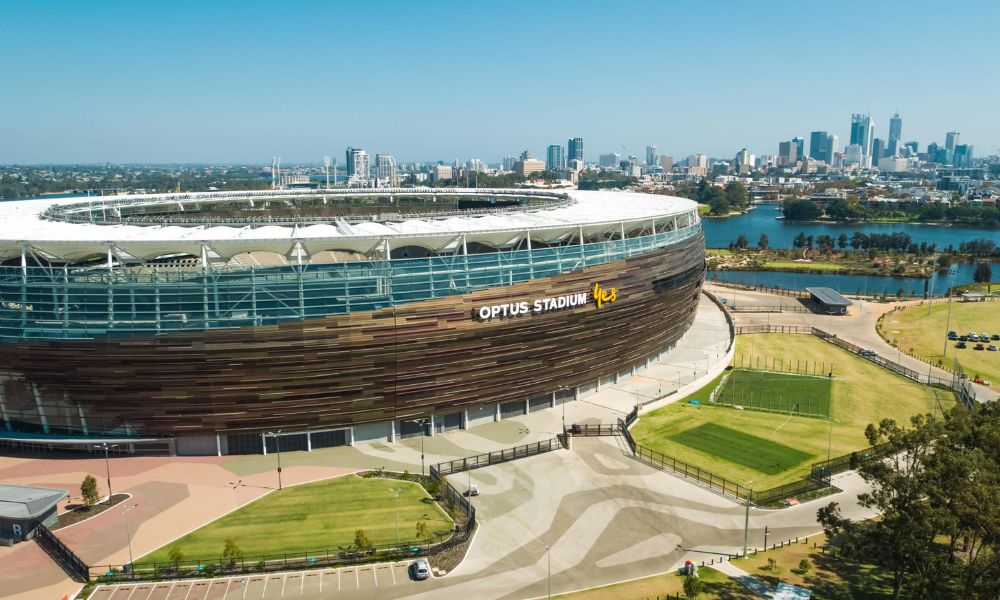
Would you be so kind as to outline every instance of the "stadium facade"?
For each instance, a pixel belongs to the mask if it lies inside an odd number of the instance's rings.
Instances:
[[[281,450],[308,449],[459,428],[559,405],[642,369],[676,344],[692,323],[705,271],[704,241],[696,205],[689,200],[657,195],[617,192],[397,188],[393,189],[194,193],[0,202],[0,442],[7,446],[92,448],[95,442],[114,441],[122,450],[195,454],[239,454],[273,450],[279,430]]]

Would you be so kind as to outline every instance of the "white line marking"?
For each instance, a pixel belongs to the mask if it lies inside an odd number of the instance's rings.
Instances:
[[[231,578],[227,580],[226,589],[223,598],[225,598],[228,594],[229,589],[231,584],[232,584],[233,580],[232,578]]]
[[[251,577],[247,577],[247,579],[246,583],[244,587],[244,591],[241,598],[245,598],[247,592],[249,588],[250,578]]]
[[[133,595],[138,588],[140,586],[136,585],[132,588],[132,589],[128,596],[126,600],[131,600],[132,595]]]
[[[356,582],[356,587],[360,589],[359,573],[359,569],[356,567],[355,566]]]
[[[177,582],[173,582],[173,583],[171,586],[169,591],[168,592],[167,599],[171,595],[173,590],[176,585]]]
[[[286,573],[283,577],[281,593],[281,597],[284,597],[284,594],[285,584],[287,580],[287,575]]]
[[[265,597],[267,585],[269,581],[269,576],[265,576],[265,582],[264,586],[262,590],[262,594],[261,598]]]
[[[341,570],[338,569],[337,571],[338,579],[338,591],[342,590],[341,589]]]
[[[395,572],[395,567],[394,565],[390,565],[389,569],[392,576],[394,586],[396,584],[396,580],[394,570]]]
[[[373,565],[372,567],[372,571],[375,584],[376,587],[378,587],[377,576],[377,565]]]
[[[304,587],[304,582],[305,578],[304,574],[300,574],[300,596],[303,595]]]
[[[320,580],[319,593],[322,593],[323,581],[324,571],[321,570],[320,575]]]
[[[194,586],[194,582],[190,582],[189,584],[189,588],[187,594],[185,594],[185,600],[187,600],[187,599],[191,592]]]

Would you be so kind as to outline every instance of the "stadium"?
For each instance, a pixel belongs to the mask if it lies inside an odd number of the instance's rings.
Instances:
[[[118,443],[119,451],[198,455],[257,453],[271,450],[280,431],[280,450],[302,450],[461,428],[559,405],[642,370],[677,343],[691,325],[705,273],[704,239],[695,202],[674,197],[636,193],[568,190],[403,188],[181,193],[0,202],[0,445],[25,449],[87,449],[100,442]]]

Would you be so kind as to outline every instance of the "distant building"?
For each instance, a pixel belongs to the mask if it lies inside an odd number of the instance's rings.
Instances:
[[[656,145],[646,146],[645,153],[646,151],[646,165],[653,166],[658,166],[658,149]]]
[[[830,134],[827,139],[826,149],[823,160],[829,165],[833,165],[835,161],[835,158],[838,152],[839,138],[836,134]]]
[[[578,173],[584,169],[585,165],[582,159],[571,159],[568,163],[566,168],[574,173]]]
[[[670,173],[673,169],[673,157],[668,155],[660,155],[659,158],[659,164],[662,169],[665,173]]]
[[[564,152],[564,148],[560,145],[549,145],[547,149],[546,169],[550,171],[558,171],[566,168],[566,156]]]
[[[805,158],[805,142],[803,138],[799,137],[793,137],[791,141],[796,147],[796,160],[800,160]]]
[[[962,144],[955,147],[953,154],[952,164],[956,167],[970,167],[972,163],[973,153],[973,146],[971,145]]]
[[[469,161],[468,169],[472,172],[484,173],[488,171],[488,167],[485,162],[477,158],[474,158]]]
[[[888,154],[891,156],[897,156],[901,149],[900,145],[901,141],[902,119],[896,112],[890,120],[888,140]]]
[[[444,180],[452,179],[455,174],[451,165],[438,164],[433,166],[431,169],[431,180],[434,182],[438,182]]]
[[[621,155],[617,153],[610,153],[601,155],[600,154],[599,161],[599,166],[605,168],[617,168],[621,160]]]
[[[375,160],[376,180],[376,186],[381,187],[399,187],[399,176],[396,162],[393,156],[386,154],[376,154]]]
[[[910,166],[910,160],[906,158],[893,156],[888,156],[880,159],[877,166],[881,172],[890,173],[899,173],[908,171]]]
[[[885,140],[878,138],[874,138],[872,145],[872,158],[874,165],[876,163],[887,155],[887,146]]]
[[[825,157],[828,149],[828,133],[825,131],[815,131],[810,133],[809,157],[816,160],[822,160],[829,163],[830,161]]]
[[[515,164],[514,170],[516,174],[522,177],[527,177],[545,170],[545,163],[528,155],[518,160]]]
[[[860,166],[864,166],[865,156],[863,147],[859,144],[850,144],[845,148],[844,164],[846,165],[855,164]]]
[[[953,156],[955,149],[958,144],[960,136],[960,132],[947,132],[946,135],[945,147],[949,154],[948,153],[949,158]]]
[[[919,146],[918,142],[914,141],[904,143],[904,151],[908,151],[911,156],[917,156],[919,153]]]
[[[346,151],[346,166],[348,178],[347,182],[348,186],[368,186],[370,179],[370,161],[368,153],[361,149],[348,147]]]
[[[503,172],[509,173],[514,172],[515,165],[517,160],[517,158],[512,155],[507,155],[502,159],[502,163],[501,167]]]
[[[583,138],[577,138],[572,138],[568,140],[566,159],[569,160],[578,159],[584,161]]]
[[[853,114],[852,118],[850,134],[850,145],[860,145],[863,159],[859,163],[862,167],[867,168],[871,166],[872,150],[872,146],[874,138],[874,124],[869,115],[857,114]]]
[[[786,166],[793,165],[798,159],[798,144],[794,141],[781,142],[779,143],[778,156],[778,166]]]

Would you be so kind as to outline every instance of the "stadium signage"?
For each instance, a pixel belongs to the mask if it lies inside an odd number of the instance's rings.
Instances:
[[[612,303],[617,300],[617,287],[602,288],[600,283],[595,283],[590,293],[583,292],[516,302],[483,306],[475,309],[474,314],[479,320],[486,321],[498,318],[505,318],[546,313],[585,305],[593,301],[598,309],[602,308],[605,304]]]

